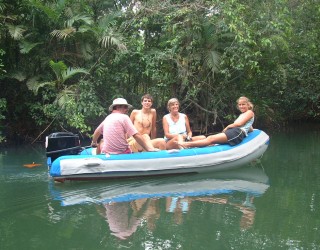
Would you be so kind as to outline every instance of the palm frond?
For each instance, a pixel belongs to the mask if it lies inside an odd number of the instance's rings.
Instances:
[[[80,73],[89,74],[89,73],[86,69],[82,68],[68,68],[66,71],[62,72],[62,77],[64,82],[65,81],[75,75]]]
[[[76,15],[71,17],[70,16],[70,20],[69,18],[65,23],[65,27],[71,27],[77,22],[79,22],[84,24],[89,25],[93,24],[93,20],[90,16],[84,15]]]
[[[70,27],[66,28],[62,30],[55,30],[50,33],[50,34],[52,37],[56,37],[61,40],[71,36],[72,34],[76,32],[76,29],[73,27]]]
[[[31,43],[25,40],[21,40],[23,41],[20,41],[19,45],[20,49],[20,51],[22,54],[26,54],[30,52],[33,48],[40,44],[43,44],[39,42],[37,43]]]
[[[20,25],[16,25],[6,24],[6,25],[8,28],[9,33],[14,40],[21,40],[19,39],[23,38],[23,34],[26,30],[24,26]]]
[[[127,49],[124,43],[116,37],[114,36],[107,35],[103,37],[102,37],[100,41],[102,47],[107,48],[113,46],[118,46],[116,47],[120,50],[127,50]]]
[[[100,20],[99,19],[98,26],[92,31],[94,31],[99,43],[100,43],[102,47],[107,48],[112,46],[116,46],[119,50],[127,50],[127,49],[124,42],[123,41],[124,39],[122,35],[116,31],[116,30],[112,27],[116,25],[116,21],[113,19],[109,17],[105,17]]]
[[[78,33],[80,33],[93,32],[93,28],[87,25],[84,25],[80,26],[77,30]]]
[[[205,56],[205,63],[207,66],[212,72],[213,73],[218,71],[219,70],[220,58],[220,54],[216,51],[210,50],[212,51],[207,51],[207,54]]]
[[[54,81],[42,82],[38,82],[39,77],[34,77],[30,79],[29,79],[26,84],[29,90],[33,91],[35,95],[37,95],[40,88],[46,86],[50,86],[54,87],[55,86],[55,82]]]
[[[62,76],[63,72],[67,70],[67,66],[65,65],[63,61],[55,62],[51,60],[49,63],[51,68],[54,72],[56,76],[56,78],[59,82],[60,81],[62,80]]]
[[[54,102],[54,104],[58,105],[60,107],[64,107],[66,103],[73,99],[73,98],[75,95],[76,94],[74,90],[70,89],[67,89],[67,88],[63,90],[57,95],[57,97]]]
[[[27,77],[25,73],[20,70],[15,72],[14,72],[9,75],[9,77],[17,80],[21,82],[25,80]]]

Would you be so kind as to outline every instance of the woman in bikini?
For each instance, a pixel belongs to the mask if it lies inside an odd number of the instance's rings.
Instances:
[[[202,135],[196,136],[192,136],[192,132],[190,126],[188,116],[184,114],[179,112],[180,103],[177,98],[173,98],[168,101],[167,108],[170,114],[166,114],[163,118],[163,127],[166,143],[166,149],[176,149],[183,148],[179,145],[181,145],[183,141],[195,141],[205,139],[206,137]]]

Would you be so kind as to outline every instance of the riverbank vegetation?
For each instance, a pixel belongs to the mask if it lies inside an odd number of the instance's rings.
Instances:
[[[245,1],[241,0],[218,1],[214,0],[181,1],[94,0],[0,0],[0,88],[0,117],[1,129],[0,140],[8,139],[32,142],[41,139],[52,131],[72,131],[89,136],[95,127],[107,114],[108,108],[114,98],[122,96],[136,108],[140,107],[140,97],[147,92],[155,97],[154,107],[158,110],[159,128],[168,98],[177,97],[181,101],[184,112],[188,113],[194,130],[203,134],[219,131],[223,125],[233,120],[237,112],[235,104],[238,97],[244,95],[250,98],[255,105],[257,127],[282,126],[290,121],[307,120],[319,120],[320,106],[320,53],[320,2],[313,0],[298,1],[294,0],[266,1],[254,0]]]

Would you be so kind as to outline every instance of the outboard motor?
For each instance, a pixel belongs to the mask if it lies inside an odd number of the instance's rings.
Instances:
[[[64,155],[78,155],[81,150],[79,136],[70,132],[55,132],[46,137],[46,154],[49,159],[50,156],[52,162],[57,158]]]

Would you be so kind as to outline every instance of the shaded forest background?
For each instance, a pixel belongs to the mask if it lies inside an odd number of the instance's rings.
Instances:
[[[186,1],[152,0],[146,1],[126,0],[0,0],[0,142],[34,142],[55,131],[71,131],[87,137],[108,113],[108,108],[115,97],[124,97],[136,108],[140,108],[140,97],[147,92],[154,96],[154,106],[158,111],[158,125],[161,137],[161,118],[166,112],[167,100],[176,96],[181,102],[183,112],[188,113],[194,132],[205,134],[217,132],[237,116],[236,99],[243,95],[249,97],[255,105],[256,118],[255,127],[281,127],[293,121],[319,121],[320,107],[320,48],[320,2],[316,0],[270,0]]]

